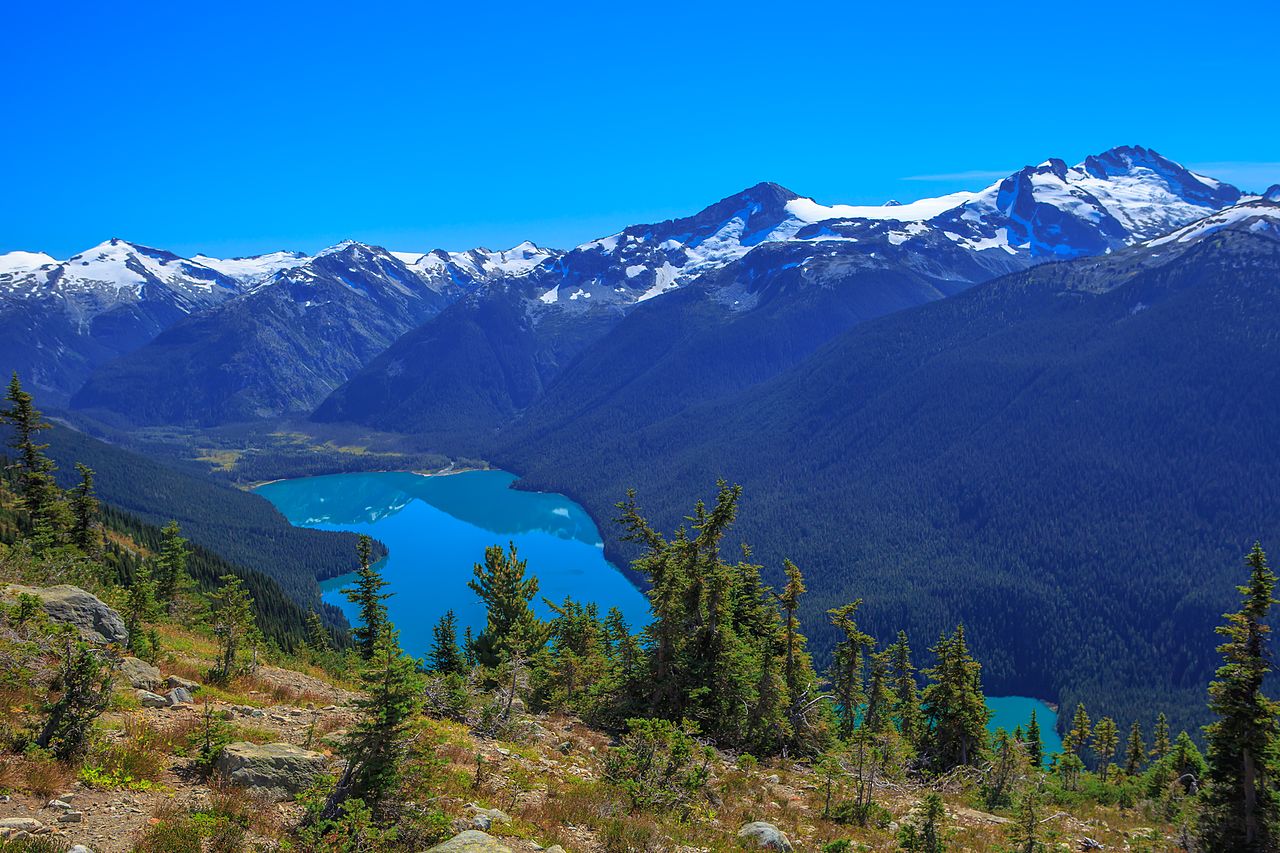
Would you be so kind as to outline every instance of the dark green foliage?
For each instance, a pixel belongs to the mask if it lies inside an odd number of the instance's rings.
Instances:
[[[1142,769],[1146,762],[1147,754],[1139,722],[1135,720],[1132,724],[1126,745],[1125,756],[1125,774],[1132,776],[1137,775]]]
[[[893,712],[898,720],[900,732],[907,743],[915,746],[921,742],[924,732],[924,721],[921,709],[919,692],[906,631],[898,631],[896,642],[889,648],[892,665],[893,693],[894,697]]]
[[[507,551],[497,545],[486,548],[484,563],[474,565],[474,579],[467,584],[486,605],[487,625],[473,643],[473,654],[482,666],[494,667],[515,655],[527,658],[541,649],[547,638],[547,628],[532,611],[531,603],[538,590],[538,580],[532,576],[526,577],[527,560],[520,560],[513,542]]]
[[[45,720],[35,740],[37,746],[48,749],[57,759],[68,761],[84,753],[93,722],[105,710],[110,699],[113,680],[113,663],[102,650],[95,649],[67,634],[63,639],[64,646],[56,678],[50,692],[50,699],[45,708]]]
[[[649,597],[653,620],[643,633],[650,673],[645,691],[635,702],[648,713],[672,721],[691,719],[720,745],[746,749],[756,754],[774,754],[788,747],[794,752],[810,752],[818,749],[824,728],[810,686],[816,681],[798,635],[791,644],[791,677],[802,692],[796,703],[787,693],[788,641],[776,599],[761,582],[759,566],[750,561],[750,551],[743,546],[740,560],[731,564],[721,556],[722,541],[736,518],[741,489],[720,481],[714,505],[709,508],[699,500],[685,525],[668,540],[642,516],[632,494],[618,506],[627,539],[644,548],[631,567],[650,581]],[[798,601],[799,594],[793,584],[791,592]]]
[[[1095,726],[1092,739],[1092,747],[1101,780],[1104,784],[1107,778],[1109,767],[1114,758],[1119,740],[1118,730],[1115,723],[1112,719],[1104,717]]]
[[[624,793],[632,810],[687,811],[697,797],[702,794],[710,776],[711,760],[715,751],[701,745],[696,739],[697,729],[688,723],[677,724],[667,720],[637,718],[629,720],[620,745],[609,753],[605,770],[605,779]]]
[[[1033,707],[1025,738],[1027,753],[1032,767],[1038,769],[1042,767],[1044,760],[1042,736],[1037,717],[1036,711]]]
[[[152,654],[142,654],[144,650],[154,653],[154,649],[147,649],[147,640],[143,629],[156,618],[159,610],[156,593],[156,586],[148,563],[144,560],[137,567],[125,591],[123,610],[121,614],[128,632],[128,649],[141,656],[152,658]]]
[[[10,445],[17,452],[18,492],[27,517],[27,524],[37,545],[52,545],[60,532],[58,506],[61,498],[53,477],[56,466],[45,453],[49,446],[38,442],[38,435],[52,426],[43,419],[41,411],[35,407],[32,395],[23,390],[18,374],[14,371],[5,397],[10,407],[0,410],[0,423],[10,424],[14,430]]]
[[[71,543],[89,556],[98,556],[101,550],[101,525],[99,519],[99,503],[95,497],[93,480],[94,472],[87,466],[77,462],[76,469],[80,476],[80,481],[70,491],[70,505],[73,523],[70,533]]]
[[[1020,800],[1013,822],[1009,826],[1008,831],[1013,853],[1039,853],[1048,848],[1043,839],[1043,831],[1040,825],[1040,815],[1038,795],[1033,791],[1027,791]]]
[[[156,594],[159,601],[165,604],[171,603],[183,581],[187,576],[188,546],[187,540],[181,537],[178,522],[171,520],[161,529],[162,541],[161,548],[156,560],[156,568],[154,573],[156,581]]]
[[[917,639],[965,623],[992,694],[1056,697],[1067,712],[1085,697],[1098,714],[1134,720],[1166,707],[1178,729],[1208,721],[1201,694],[1215,667],[1211,629],[1231,604],[1224,578],[1240,543],[1280,524],[1280,407],[1259,404],[1240,417],[1240,400],[1280,400],[1280,246],[1262,236],[1221,233],[1180,254],[1167,248],[1040,267],[975,287],[963,294],[861,324],[839,336],[795,368],[738,394],[702,398],[637,428],[636,421],[657,394],[616,406],[611,384],[556,382],[561,419],[533,409],[488,458],[522,475],[524,488],[564,491],[600,518],[628,485],[643,484],[640,496],[656,528],[673,530],[687,512],[685,497],[716,476],[745,485],[739,535],[755,544],[769,582],[781,585],[783,556],[804,566],[810,591],[798,612],[816,660],[825,668],[839,634],[821,614],[856,597],[866,599],[862,630],[888,641],[900,627]],[[606,528],[607,554],[622,565],[638,551]],[[606,382],[615,364],[584,358]]]
[[[935,666],[924,671],[931,681],[922,693],[924,711],[930,727],[928,738],[932,764],[937,770],[947,770],[957,766],[975,763],[982,756],[987,736],[986,728],[990,715],[985,703],[981,679],[981,666],[969,653],[963,626],[958,626],[950,636],[942,636],[932,650],[936,658]]]
[[[1209,689],[1209,706],[1218,719],[1206,727],[1207,769],[1200,826],[1200,841],[1206,853],[1262,853],[1280,848],[1280,793],[1276,791],[1275,763],[1280,757],[1280,703],[1263,694],[1264,679],[1272,669],[1267,620],[1274,604],[1276,579],[1259,544],[1255,544],[1246,561],[1251,573],[1246,584],[1238,588],[1244,600],[1239,611],[1226,615],[1226,624],[1216,630],[1226,639],[1218,648],[1224,661]]]
[[[351,572],[356,535],[294,527],[265,498],[210,479],[198,468],[166,463],[93,438],[56,423],[49,431],[49,454],[62,472],[73,472],[78,461],[95,470],[94,486],[105,513],[128,518],[128,525],[144,524],[158,528],[175,519],[192,545],[188,568],[203,590],[208,590],[226,570],[208,569],[202,572],[199,564],[215,552],[222,566],[232,565],[236,574],[262,573],[302,607],[292,609],[287,618],[300,641],[306,607],[319,605],[317,581]],[[324,607],[320,612],[331,627],[346,627],[338,610]],[[259,601],[283,615],[284,601],[272,605],[260,589],[254,591]],[[68,473],[60,484],[70,488],[78,481]],[[145,544],[157,553],[162,543],[159,537]],[[385,547],[375,542],[375,558],[385,554]]]
[[[916,806],[920,813],[918,820],[906,820],[899,832],[899,841],[901,853],[944,853],[946,848],[943,838],[946,813],[944,804],[940,795],[931,792]]]
[[[402,764],[406,754],[409,727],[420,706],[421,687],[417,673],[417,662],[403,653],[398,642],[398,631],[389,623],[377,635],[373,652],[361,672],[362,696],[355,701],[359,718],[340,751],[347,765],[319,815],[320,821],[332,821],[351,808],[349,801],[361,801],[376,815],[380,813],[385,799],[396,790],[401,778]]]
[[[391,594],[381,592],[387,585],[379,569],[372,559],[372,539],[362,534],[357,541],[357,552],[359,563],[354,586],[342,590],[344,596],[360,610],[360,624],[351,631],[357,650],[365,660],[371,659],[381,634],[388,629],[389,623],[385,601]]]
[[[848,738],[853,734],[859,712],[866,700],[863,673],[865,656],[874,644],[874,640],[859,629],[855,617],[857,610],[863,602],[859,599],[829,611],[828,615],[841,634],[842,639],[836,644],[828,677],[836,703],[839,722],[837,732],[842,738]]]
[[[433,628],[433,643],[428,658],[428,670],[441,674],[461,674],[464,670],[464,663],[462,654],[458,647],[456,614],[450,609]]]
[[[1152,749],[1150,754],[1153,762],[1159,761],[1169,754],[1172,748],[1169,725],[1165,713],[1161,712],[1158,716],[1155,724]]]
[[[224,683],[236,676],[251,669],[256,664],[257,648],[260,641],[260,635],[253,616],[253,603],[242,579],[234,575],[227,575],[221,578],[222,586],[215,595],[215,600],[213,629],[219,643],[218,658],[210,674],[211,680]],[[253,657],[248,661],[241,659],[247,650]]]
[[[1092,734],[1092,725],[1090,719],[1083,703],[1078,703],[1071,722],[1071,727],[1063,737],[1063,747],[1064,753],[1070,753],[1077,756],[1081,756]]]

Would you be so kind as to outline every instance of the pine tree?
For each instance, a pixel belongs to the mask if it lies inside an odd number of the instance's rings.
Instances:
[[[519,559],[515,543],[510,543],[508,551],[497,545],[486,548],[484,563],[474,565],[474,579],[467,584],[487,606],[487,625],[473,643],[476,658],[481,665],[494,668],[517,652],[525,658],[543,647],[548,637],[547,628],[532,611],[531,603],[539,588],[537,577],[525,577],[527,561]]]
[[[1014,821],[1010,824],[1008,830],[1014,853],[1040,853],[1046,849],[1046,845],[1040,838],[1040,827],[1037,794],[1033,791],[1027,791],[1020,801]]]
[[[94,492],[94,471],[85,465],[77,463],[76,468],[82,480],[71,490],[71,509],[73,520],[71,535],[72,543],[88,556],[97,556],[101,549],[101,534],[98,519],[99,505]]]
[[[859,629],[855,616],[863,601],[859,599],[828,611],[832,623],[843,637],[833,649],[829,678],[835,697],[839,719],[837,732],[841,738],[848,739],[853,735],[859,713],[866,701],[864,677],[864,660],[875,640]]]
[[[245,667],[240,663],[239,654],[247,648],[255,650],[260,639],[253,611],[253,600],[245,587],[242,579],[237,576],[228,574],[220,578],[222,585],[216,596],[217,602],[214,615],[214,632],[219,641],[219,651],[217,660],[211,673],[212,680],[224,683],[244,671]]]
[[[471,627],[468,625],[464,630],[464,637],[462,645],[462,651],[465,664],[468,669],[474,668],[478,664],[475,652],[475,643]]]
[[[1092,734],[1092,724],[1083,703],[1078,703],[1073,717],[1072,726],[1063,739],[1063,751],[1080,757]]]
[[[1106,783],[1109,767],[1115,755],[1119,740],[1118,730],[1114,720],[1109,717],[1103,717],[1094,728],[1092,739],[1092,749],[1098,760],[1099,771],[1102,783]]]
[[[324,625],[320,616],[313,608],[309,608],[306,617],[306,646],[316,653],[323,654],[332,650],[329,632]]]
[[[1037,717],[1034,707],[1031,712],[1031,717],[1026,732],[1027,753],[1032,767],[1037,770],[1042,769],[1044,761],[1042,736]]]
[[[943,841],[944,823],[946,815],[945,806],[940,795],[935,792],[929,792],[920,803],[921,820],[905,822],[899,834],[900,850],[904,853],[944,853],[946,847]]]
[[[442,674],[456,674],[464,672],[464,663],[462,654],[458,648],[455,612],[450,608],[433,628],[433,645],[428,657],[428,667],[431,671]]]
[[[23,508],[27,513],[33,540],[39,545],[48,545],[54,542],[59,533],[58,490],[52,475],[56,465],[43,453],[49,445],[38,443],[39,432],[52,428],[43,418],[42,412],[35,407],[32,395],[23,390],[18,374],[14,370],[7,394],[9,408],[0,410],[0,422],[12,424],[15,434],[10,444],[17,452],[18,486]]]
[[[180,528],[176,520],[170,520],[162,529],[162,540],[155,573],[157,599],[168,607],[172,605],[187,573],[188,543],[180,534]]]
[[[154,620],[157,614],[156,587],[149,565],[144,561],[138,565],[130,584],[126,590],[123,617],[128,637],[127,642],[128,648],[136,654],[144,651],[147,644],[143,627]]]
[[[801,571],[791,560],[786,559],[783,567],[788,581],[778,599],[783,611],[785,664],[784,669],[784,679],[789,703],[788,716],[793,726],[801,724],[801,708],[808,699],[806,691],[811,685],[801,683],[801,658],[805,656],[804,645],[805,637],[799,632],[799,623],[796,614],[800,599],[806,590]]]
[[[1280,800],[1272,774],[1280,741],[1280,703],[1263,694],[1264,680],[1271,668],[1267,619],[1273,604],[1276,578],[1260,545],[1256,543],[1246,559],[1250,572],[1248,583],[1238,588],[1243,598],[1241,610],[1226,616],[1226,624],[1216,630],[1226,640],[1218,648],[1224,660],[1209,688],[1209,708],[1218,718],[1206,728],[1207,768],[1200,827],[1200,841],[1207,853],[1231,851],[1258,853],[1280,849]]]
[[[1141,771],[1147,755],[1140,724],[1136,719],[1133,721],[1126,746],[1125,757],[1125,774],[1135,776]]]
[[[983,785],[983,793],[986,806],[990,811],[1007,805],[1011,790],[1017,778],[1024,774],[1026,769],[1026,757],[1015,740],[1001,727],[992,737],[991,764]]]
[[[1153,746],[1150,754],[1153,763],[1161,760],[1171,752],[1172,746],[1166,713],[1162,712],[1158,715],[1155,725],[1153,735]]]
[[[372,538],[362,534],[357,541],[357,553],[359,561],[355,587],[342,589],[343,595],[359,608],[359,625],[351,630],[357,650],[365,661],[372,657],[379,635],[389,622],[385,600],[390,597],[390,593],[383,593],[382,589],[388,585],[372,560]]]
[[[361,671],[362,695],[355,703],[359,718],[341,749],[347,764],[320,814],[320,820],[332,820],[338,816],[348,801],[359,800],[379,814],[385,801],[398,787],[405,758],[410,725],[420,705],[421,686],[417,674],[417,662],[404,654],[400,647],[398,631],[388,622],[377,635],[373,653]]]
[[[937,659],[935,666],[925,671],[930,680],[922,695],[925,714],[931,723],[933,759],[937,769],[944,771],[957,766],[972,764],[980,758],[987,735],[986,728],[990,715],[981,686],[981,666],[970,654],[965,640],[963,626],[958,626],[950,637],[944,635],[932,650]]]
[[[897,717],[900,731],[905,741],[914,749],[919,749],[924,731],[924,726],[919,691],[907,636],[904,631],[899,631],[895,642],[890,648],[894,698],[893,714]]]
[[[46,719],[36,738],[38,747],[49,749],[58,760],[67,761],[82,754],[87,745],[92,723],[105,710],[111,699],[113,670],[109,662],[99,650],[90,647],[82,641],[72,640],[68,634],[65,649],[51,694],[57,692],[57,698],[46,705]]]

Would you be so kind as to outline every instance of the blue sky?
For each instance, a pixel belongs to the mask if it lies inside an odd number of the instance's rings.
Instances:
[[[0,144],[5,203],[0,210],[0,250],[42,250],[62,258],[114,235],[187,254],[237,255],[281,248],[311,250],[349,237],[405,250],[509,246],[524,239],[566,247],[629,225],[689,213],[751,184],[770,179],[823,202],[876,203],[983,186],[996,176],[1055,155],[1071,162],[1118,144],[1141,144],[1254,190],[1280,180],[1280,112],[1275,109],[1273,38],[1280,21],[1274,4],[1064,4],[1042,14],[1026,3],[750,4],[637,2],[602,4],[387,3],[126,4],[17,2],[5,10],[0,85],[9,122]]]

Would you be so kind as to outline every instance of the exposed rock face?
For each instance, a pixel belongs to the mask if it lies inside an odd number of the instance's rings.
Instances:
[[[472,823],[477,830],[488,831],[494,823],[506,824],[511,822],[511,817],[500,809],[488,809],[469,802],[466,807],[473,812]]]
[[[43,608],[51,620],[75,626],[86,641],[97,643],[127,643],[128,635],[123,620],[120,615],[91,593],[72,585],[59,585],[41,588],[10,584],[2,593],[5,597],[16,597],[22,594],[32,595],[40,599]]]
[[[191,693],[194,693],[200,690],[202,685],[197,682],[174,675],[169,675],[166,681],[168,688],[181,688],[185,689]]]
[[[136,657],[124,657],[119,667],[122,678],[134,688],[142,690],[152,691],[161,684],[161,673],[158,668]]]
[[[793,849],[792,845],[786,835],[773,824],[762,821],[755,821],[742,826],[737,834],[738,839],[757,849],[780,851],[784,853],[790,853]]]
[[[309,786],[317,775],[324,772],[328,765],[328,758],[322,754],[284,743],[274,743],[261,745],[245,742],[232,742],[225,747],[216,764],[217,772],[236,785],[265,794],[277,800],[288,800]]]
[[[467,830],[440,844],[429,849],[426,853],[512,853],[511,848],[500,843],[496,838],[478,830]]]
[[[162,708],[167,707],[169,703],[167,698],[148,690],[137,690],[137,696],[143,707],[152,708]]]
[[[172,706],[192,703],[194,700],[190,692],[186,689],[182,687],[176,687],[167,694],[168,704]]]

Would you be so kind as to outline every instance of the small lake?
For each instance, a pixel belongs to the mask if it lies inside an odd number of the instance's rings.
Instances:
[[[368,534],[386,544],[390,552],[381,567],[392,596],[387,602],[390,616],[400,630],[402,646],[412,655],[423,656],[431,645],[431,628],[448,609],[457,612],[460,633],[469,624],[477,634],[485,625],[485,609],[466,584],[488,545],[513,543],[541,584],[534,610],[547,619],[551,614],[541,597],[560,603],[569,595],[579,602],[597,602],[602,614],[615,605],[621,610],[633,631],[649,623],[648,601],[605,557],[598,527],[582,507],[561,494],[520,491],[510,488],[516,477],[508,472],[490,470],[428,477],[406,472],[341,474],[272,482],[257,488],[293,525]],[[1061,749],[1056,712],[1041,700],[1015,696],[987,698],[993,714],[989,729],[1026,727],[1035,708],[1047,756]],[[321,583],[322,599],[340,608],[354,625],[358,622],[356,610],[339,591],[354,579],[348,574]]]
[[[277,481],[257,488],[293,525],[368,534],[384,543],[390,551],[381,568],[392,596],[387,602],[390,617],[401,631],[401,644],[410,655],[423,656],[430,647],[432,626],[450,608],[457,613],[460,639],[465,625],[477,633],[486,625],[484,608],[467,584],[474,564],[483,561],[485,547],[512,542],[541,584],[534,608],[544,619],[552,615],[541,597],[560,603],[569,595],[579,602],[597,602],[603,615],[611,607],[619,607],[633,631],[649,622],[648,599],[604,558],[603,543],[596,524],[582,507],[562,495],[511,490],[514,474],[491,470],[428,477],[406,472],[344,474]],[[340,608],[354,625],[359,622],[354,608],[339,591],[353,580],[348,574],[321,583],[322,599]]]

